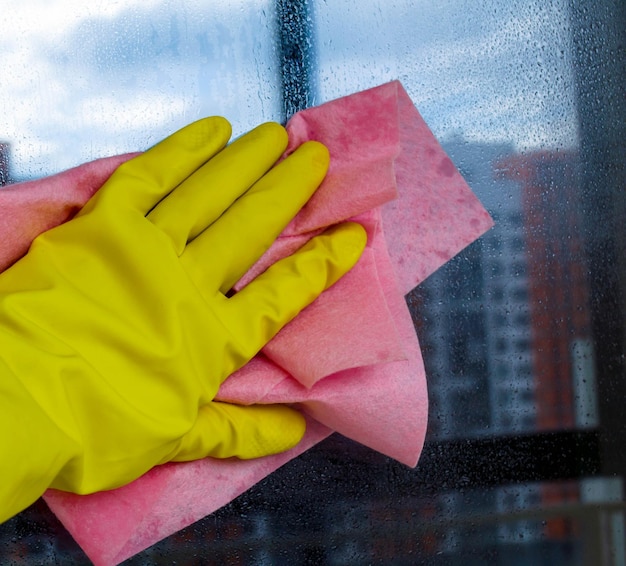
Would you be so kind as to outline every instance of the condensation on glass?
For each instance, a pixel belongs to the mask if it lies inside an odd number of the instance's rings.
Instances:
[[[3,77],[0,95],[4,118],[1,138],[11,143],[11,174],[14,179],[30,178],[52,173],[97,157],[144,149],[185,124],[208,115],[226,115],[233,124],[234,135],[239,135],[263,121],[280,119],[280,92],[275,43],[276,27],[271,0],[192,2],[152,0],[87,4],[73,0],[57,0],[50,2],[21,1],[1,14],[0,58]]]
[[[422,462],[411,474],[381,457],[335,437],[286,466],[225,508],[134,558],[129,563],[357,564],[494,564],[498,563],[625,564],[623,469],[565,480],[552,478],[548,461],[533,480],[500,485],[494,480],[514,457],[500,440],[566,431],[624,430],[605,397],[624,390],[609,381],[623,372],[624,343],[618,332],[599,340],[598,328],[623,328],[624,249],[616,234],[625,223],[624,187],[623,8],[619,2],[537,1],[319,0],[299,3],[306,20],[306,83],[303,101],[315,104],[399,78],[446,151],[496,221],[495,227],[408,296],[426,363],[431,404],[428,442]],[[145,148],[179,126],[204,115],[219,114],[231,119],[236,135],[265,120],[282,120],[285,106],[281,54],[285,46],[285,3],[267,0],[196,2],[158,0],[87,6],[71,0],[42,3],[24,0],[0,16],[1,101],[5,120],[1,133],[0,184],[45,175],[96,157]],[[0,528],[0,556],[19,565],[42,561],[81,564],[85,557],[41,502]],[[445,447],[494,440],[493,462],[476,477],[458,477],[448,485]],[[583,461],[592,456],[582,451],[569,457]]]

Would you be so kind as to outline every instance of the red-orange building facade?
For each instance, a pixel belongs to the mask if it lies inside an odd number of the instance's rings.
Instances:
[[[573,352],[574,345],[590,339],[589,289],[584,249],[580,195],[577,167],[578,158],[575,152],[544,151],[511,156],[498,163],[499,175],[519,182],[521,186],[527,258],[529,300],[535,386],[537,430],[551,430],[573,428],[577,425]]]

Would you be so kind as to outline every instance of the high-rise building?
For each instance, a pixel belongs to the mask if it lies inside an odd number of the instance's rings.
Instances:
[[[532,340],[534,384],[537,416],[536,428],[540,431],[597,425],[593,400],[593,385],[594,379],[589,298],[588,270],[585,258],[578,174],[578,156],[575,152],[543,151],[505,158],[496,164],[500,178],[513,180],[521,186],[523,221],[526,245],[526,261],[528,269],[529,305]]]
[[[420,338],[424,350],[431,400],[431,435],[442,439],[469,437],[511,435],[597,426],[594,380],[594,356],[590,331],[588,275],[585,258],[576,151],[546,151],[517,154],[511,146],[468,142],[453,140],[444,147],[495,220],[496,226],[428,280],[420,291],[425,299],[420,308]],[[512,486],[489,493],[490,503],[495,512],[506,513],[525,510],[541,503],[554,505],[579,500],[579,488],[573,483]],[[522,532],[529,541],[540,536],[570,538],[567,521],[550,522],[545,529],[530,521],[499,526],[498,539],[511,541]],[[451,516],[470,512],[464,497],[446,498],[443,511]]]
[[[427,280],[416,292],[423,296],[416,319],[427,372],[431,403],[429,424],[431,437],[442,439],[511,435],[535,432],[537,423],[536,397],[533,367],[532,332],[529,301],[529,281],[523,211],[522,185],[515,179],[500,175],[496,169],[498,163],[514,154],[514,148],[508,144],[471,143],[459,138],[444,144],[444,148],[471,187],[495,220],[495,226]],[[491,513],[505,514],[534,507],[541,502],[541,489],[532,485],[516,485],[481,492],[472,497],[467,494],[448,494],[440,498],[441,514],[452,518],[474,514],[478,508]],[[450,527],[447,540],[451,550],[460,540],[495,540],[516,543],[521,532],[527,541],[539,540],[543,530],[536,522],[519,520],[491,527],[494,532],[469,533]]]
[[[428,297],[419,315],[425,319],[419,335],[424,349],[432,403],[431,414],[431,434],[440,438],[491,436],[532,431],[536,429],[536,416],[532,359],[531,329],[525,235],[523,222],[521,185],[516,180],[497,175],[494,168],[498,162],[513,153],[512,146],[505,144],[468,143],[462,140],[451,140],[444,148],[495,220],[495,227],[427,280],[420,291]]]
[[[598,420],[595,393],[595,367],[590,315],[588,269],[586,259],[578,168],[579,158],[576,151],[542,151],[507,157],[497,163],[498,177],[516,181],[521,186],[523,222],[525,233],[533,361],[536,426],[539,431],[591,427],[597,426]],[[541,485],[541,499],[546,504],[565,503],[579,500],[579,489],[574,485],[562,482]],[[568,521],[553,521],[547,524],[548,535],[554,538],[566,538],[572,535]]]

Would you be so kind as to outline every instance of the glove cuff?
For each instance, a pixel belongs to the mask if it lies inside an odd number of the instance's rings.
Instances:
[[[45,492],[64,466],[73,459],[78,451],[78,445],[64,434],[32,397],[23,382],[11,369],[7,362],[0,357],[0,427],[3,432],[3,438],[0,444],[0,499],[0,523],[8,519],[30,505]]]

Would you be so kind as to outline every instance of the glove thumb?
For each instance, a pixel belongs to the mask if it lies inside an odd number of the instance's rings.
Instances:
[[[195,460],[207,457],[222,458],[237,457],[241,459],[252,459],[286,451],[294,447],[302,438],[306,428],[305,419],[300,413],[283,405],[261,405],[243,406],[217,402],[212,402],[200,408],[195,424],[180,441],[177,451],[169,460],[178,462]]]

